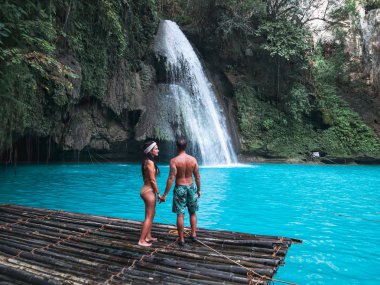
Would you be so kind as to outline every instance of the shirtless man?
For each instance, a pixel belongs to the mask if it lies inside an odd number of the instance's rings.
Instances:
[[[201,190],[199,170],[198,164],[196,159],[185,152],[187,144],[186,139],[180,139],[176,142],[178,153],[179,154],[170,161],[170,171],[164,194],[160,199],[161,202],[165,202],[168,194],[172,186],[175,177],[175,186],[174,190],[172,212],[177,213],[177,228],[179,235],[179,245],[184,246],[184,220],[185,208],[187,207],[190,215],[191,231],[191,237],[192,241],[196,241],[196,222],[197,224],[196,212],[198,209],[198,199],[201,195]],[[196,188],[194,186],[193,175],[195,176]]]

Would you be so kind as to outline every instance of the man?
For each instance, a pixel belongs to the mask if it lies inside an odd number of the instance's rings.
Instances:
[[[164,194],[159,201],[164,202],[172,186],[175,177],[175,186],[174,190],[172,211],[177,214],[177,228],[179,235],[179,245],[184,246],[184,218],[185,208],[187,207],[190,215],[191,233],[191,237],[192,241],[196,241],[196,225],[197,221],[196,212],[198,209],[198,199],[201,195],[200,177],[198,164],[196,159],[186,153],[186,149],[187,143],[185,139],[180,139],[176,141],[178,155],[170,160],[170,170]],[[193,175],[195,176],[196,188],[194,186]]]

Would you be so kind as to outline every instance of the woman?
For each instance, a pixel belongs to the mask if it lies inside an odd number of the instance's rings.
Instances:
[[[161,198],[158,188],[156,180],[156,175],[159,174],[159,170],[154,159],[158,155],[159,151],[157,144],[153,141],[149,141],[144,144],[144,152],[146,156],[142,162],[142,173],[144,184],[140,192],[140,194],[145,204],[145,219],[142,226],[141,235],[137,245],[149,247],[147,246],[151,246],[151,242],[155,241],[158,239],[151,236],[151,231],[152,225],[155,213],[156,201],[156,193],[159,199]]]

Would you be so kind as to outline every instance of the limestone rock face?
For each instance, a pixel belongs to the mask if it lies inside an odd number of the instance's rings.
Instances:
[[[141,141],[150,137],[168,141],[174,141],[176,136],[182,136],[181,132],[176,133],[172,130],[176,129],[173,126],[181,119],[172,115],[176,113],[176,107],[175,100],[170,97],[170,89],[168,85],[161,84],[146,94],[146,105],[143,110],[139,121],[136,126],[136,139]]]
[[[90,114],[82,110],[82,112],[79,112],[73,115],[74,119],[72,120],[67,133],[64,139],[64,149],[70,149],[81,150],[86,145],[90,142],[91,136],[91,130],[93,125]]]
[[[363,66],[359,77],[364,78],[367,86],[367,91],[365,95],[359,96],[362,98],[351,98],[350,103],[353,108],[359,113],[367,124],[371,125],[377,134],[380,135],[380,9],[376,9],[365,12],[363,8],[359,6],[359,13],[360,17],[362,41],[361,45],[362,51],[358,56],[360,56]]]
[[[373,128],[378,135],[380,135],[380,9],[366,11],[362,5],[358,3],[357,8],[357,13],[360,26],[356,26],[354,19],[352,19],[345,44],[345,50],[350,56],[350,60],[357,63],[357,69],[350,72],[351,80],[359,82],[363,86],[359,92],[346,92],[343,96],[354,110],[359,113],[364,121]]]
[[[106,112],[105,112],[95,104],[86,104],[75,109],[71,115],[71,117],[66,127],[67,131],[62,130],[65,134],[63,138],[63,148],[67,150],[81,150],[87,147],[98,150],[110,150],[111,146],[113,143],[126,141],[129,137],[128,132],[123,126],[123,125],[108,116]]]
[[[87,103],[80,103],[74,106],[72,110],[65,114],[65,118],[60,126],[56,131],[56,136],[55,141],[58,145],[62,145],[63,150],[82,150],[86,148],[102,151],[112,151],[115,146],[119,150],[124,148],[123,143],[127,148],[127,140],[132,139],[136,139],[134,132],[134,127],[140,119],[140,113],[145,110],[146,95],[150,89],[154,88],[155,71],[152,66],[142,63],[138,72],[130,72],[127,63],[124,62],[114,74],[108,84],[108,89],[106,95],[101,101],[93,99],[89,99]],[[80,65],[71,56],[65,56],[62,60],[65,64],[69,65],[77,74],[80,74]],[[79,102],[79,94],[81,83],[81,78],[74,80],[72,83],[74,87],[71,96],[74,102]],[[147,136],[144,131],[143,137]]]
[[[140,72],[128,72],[128,67],[126,63],[124,63],[119,68],[109,82],[106,96],[103,100],[103,104],[109,108],[119,116],[125,109],[129,111],[139,109],[143,106],[143,93],[147,90],[154,80],[154,71],[153,67],[142,63]]]
[[[80,95],[81,81],[81,67],[79,63],[72,55],[66,55],[68,54],[59,56],[59,60],[65,65],[71,68],[74,73],[78,76],[78,78],[74,78],[64,79],[62,80],[67,80],[71,83],[73,88],[71,89],[69,94],[71,98],[75,101],[79,100]]]
[[[363,31],[364,41],[364,45],[367,59],[366,66],[366,70],[369,74],[369,78],[374,87],[377,92],[380,92],[380,9],[376,9],[368,12],[365,18],[366,25]]]
[[[378,135],[380,135],[380,9],[376,9],[368,12],[365,18],[365,23],[363,33],[364,38],[365,60],[365,73],[369,79],[369,83],[372,87],[373,92],[370,95],[369,102],[370,100],[370,105],[366,114],[364,117],[364,120],[370,123],[373,127]]]

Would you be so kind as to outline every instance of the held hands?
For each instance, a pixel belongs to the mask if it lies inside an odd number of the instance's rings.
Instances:
[[[201,196],[201,191],[199,190],[197,190],[197,195],[199,199]]]
[[[165,196],[161,196],[159,193],[158,195],[158,199],[159,203],[166,202],[166,196],[164,195]]]

